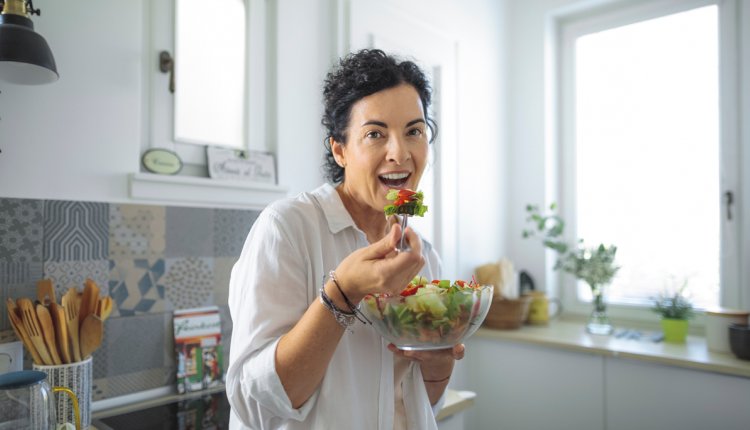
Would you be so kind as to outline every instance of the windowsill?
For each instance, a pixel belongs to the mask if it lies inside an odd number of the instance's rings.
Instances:
[[[274,201],[287,196],[287,189],[276,185],[232,180],[225,180],[197,177],[163,175],[148,173],[129,174],[129,194],[131,198],[138,200],[160,201],[188,205],[248,209],[261,209]]]
[[[555,319],[546,326],[525,326],[517,330],[504,330],[481,328],[474,334],[478,338],[493,340],[514,341],[620,358],[628,358],[693,369],[744,377],[750,377],[750,361],[740,360],[731,353],[721,353],[709,351],[704,337],[689,335],[685,344],[673,344],[662,342],[654,342],[648,339],[636,340],[589,334],[585,332],[584,322],[562,319]]]

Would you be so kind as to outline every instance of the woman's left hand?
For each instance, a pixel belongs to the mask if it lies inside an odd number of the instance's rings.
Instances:
[[[388,347],[390,351],[397,355],[419,363],[421,368],[423,379],[427,381],[432,380],[440,380],[448,378],[452,373],[453,367],[456,360],[461,360],[464,356],[465,352],[465,348],[464,344],[459,344],[449,348],[437,350],[415,351],[400,350],[393,344],[389,344]]]

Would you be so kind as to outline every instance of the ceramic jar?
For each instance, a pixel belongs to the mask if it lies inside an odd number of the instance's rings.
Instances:
[[[729,334],[729,326],[732,324],[748,324],[748,320],[749,312],[724,308],[718,308],[705,311],[706,323],[706,341],[708,349],[714,352],[730,353]]]

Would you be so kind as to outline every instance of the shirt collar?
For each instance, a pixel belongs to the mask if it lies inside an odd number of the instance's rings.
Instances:
[[[313,191],[312,194],[320,206],[326,218],[331,233],[335,234],[349,227],[357,228],[355,223],[349,213],[346,209],[336,189],[330,184],[326,183]]]

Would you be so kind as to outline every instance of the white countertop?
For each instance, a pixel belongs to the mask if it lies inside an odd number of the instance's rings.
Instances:
[[[476,338],[514,341],[615,357],[630,358],[670,365],[750,378],[750,361],[740,360],[731,353],[721,353],[709,351],[704,336],[688,336],[686,344],[674,344],[662,342],[654,342],[646,338],[637,340],[620,338],[612,336],[592,335],[585,332],[584,323],[577,321],[554,320],[545,326],[534,326],[526,325],[516,330],[500,330],[481,327],[475,334]]]

